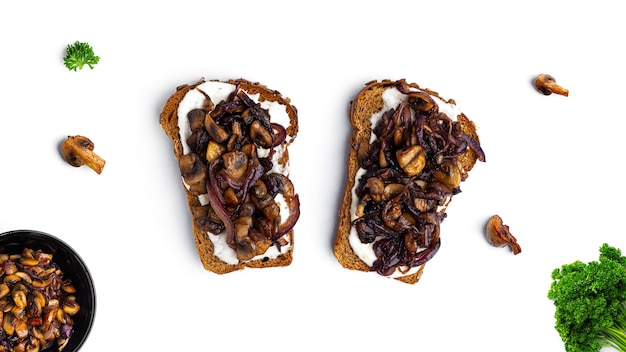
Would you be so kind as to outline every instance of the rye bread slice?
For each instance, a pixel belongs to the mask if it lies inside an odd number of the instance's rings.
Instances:
[[[192,194],[185,186],[181,178],[181,184],[187,198],[190,213],[193,234],[198,254],[202,264],[205,269],[218,274],[223,274],[247,268],[262,268],[286,266],[292,263],[293,257],[293,228],[288,234],[291,245],[288,251],[272,259],[265,258],[241,262],[235,265],[224,262],[214,254],[214,246],[207,234],[196,225],[191,214],[192,207],[199,205],[198,197]],[[292,105],[290,99],[282,95],[279,91],[270,89],[259,83],[254,83],[244,79],[233,79],[224,82],[237,85],[250,95],[259,94],[259,101],[275,101],[285,106],[290,119],[290,125],[285,131],[291,138],[283,142],[284,153],[280,163],[284,165],[289,162],[288,145],[292,143],[298,133],[298,113],[296,107]],[[183,155],[183,147],[180,138],[178,123],[178,118],[187,118],[177,114],[178,107],[185,94],[199,85],[205,82],[204,77],[195,83],[178,86],[173,94],[168,98],[163,107],[160,116],[160,123],[164,131],[173,144],[174,157],[178,161]]]
[[[359,163],[357,158],[359,147],[363,143],[369,143],[372,131],[371,120],[372,115],[382,110],[384,106],[382,95],[385,90],[396,86],[401,81],[383,80],[368,82],[365,86],[355,97],[350,104],[349,116],[353,131],[349,141],[349,151],[345,189],[340,209],[338,213],[339,221],[333,249],[336,258],[343,267],[348,269],[367,272],[371,271],[369,266],[355,254],[349,242],[349,236],[352,226],[350,209],[352,202],[352,190],[356,182],[355,177],[359,168]],[[463,131],[479,143],[476,127],[463,113],[455,117],[459,122]],[[468,148],[464,155],[459,158],[465,173],[472,169],[478,158],[476,152]],[[426,264],[422,264],[417,271],[411,274],[393,278],[409,284],[418,283]],[[455,104],[454,100],[447,100],[442,98],[434,91],[420,87],[415,83],[410,83],[409,87],[421,90],[446,102]]]

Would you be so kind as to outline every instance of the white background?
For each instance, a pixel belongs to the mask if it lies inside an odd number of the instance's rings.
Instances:
[[[564,351],[563,345],[554,328],[554,305],[546,298],[552,269],[575,260],[594,260],[603,242],[625,249],[623,158],[625,56],[623,48],[626,26],[616,2],[542,1],[495,2],[475,1],[361,1],[357,2],[179,1],[3,1],[0,5],[0,161],[3,167],[0,188],[0,231],[31,229],[48,232],[65,240],[81,254],[96,281],[97,319],[83,351],[296,350],[402,351]],[[477,165],[450,206],[442,228],[442,246],[416,286],[341,268],[331,251],[343,187],[350,129],[347,112],[351,98],[370,80],[387,78],[414,81],[452,99],[478,126],[487,161]],[[291,149],[292,178],[301,199],[301,218],[296,226],[295,259],[290,267],[243,271],[220,276],[203,270],[195,250],[187,206],[171,144],[159,125],[159,113],[166,99],[178,85],[201,79],[247,78],[283,92],[299,110],[300,132]],[[63,162],[58,148],[67,135],[88,135],[107,164],[100,176],[86,167],[76,169]],[[493,248],[484,239],[484,225],[492,214],[500,214],[524,250],[515,257],[508,248]],[[67,71],[62,60],[66,45],[77,40],[89,42],[102,60],[93,70]],[[542,96],[531,84],[538,73],[549,73],[570,91],[570,96]]]

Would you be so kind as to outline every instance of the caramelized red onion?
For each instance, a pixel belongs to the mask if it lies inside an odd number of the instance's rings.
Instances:
[[[217,183],[217,176],[216,167],[221,162],[219,159],[209,165],[209,175],[207,189],[211,207],[222,222],[224,224],[226,233],[226,243],[233,248],[235,245],[235,232],[234,225],[229,215],[224,207],[224,200],[222,194],[221,189]]]
[[[292,230],[299,218],[300,214],[300,206],[299,197],[297,194],[289,200],[288,206],[289,210],[289,215],[286,221],[279,226],[277,233],[275,237],[279,238],[283,236]]]
[[[371,267],[370,271],[375,271],[384,276],[388,276],[394,273],[396,269],[404,267],[411,268],[421,266],[433,258],[440,248],[440,239],[433,243],[433,245],[417,253],[408,253],[402,243],[389,238],[377,241],[374,245],[374,249],[375,253],[378,258]]]
[[[475,139],[463,132],[462,133],[461,137],[466,141],[470,149],[475,153],[476,153],[478,160],[485,162],[485,155],[483,150],[478,141],[475,140]]]
[[[285,141],[286,137],[286,129],[281,125],[276,123],[272,123],[271,126],[274,133],[273,134],[273,142],[272,147],[275,147],[281,144]]]
[[[277,232],[275,237],[278,238],[283,236],[293,228],[300,215],[300,209],[299,196],[295,192],[293,184],[289,178],[281,174],[276,173],[272,173],[267,176],[268,192],[275,194],[280,193],[288,204],[289,214],[287,220],[278,226]]]
[[[262,166],[258,161],[259,160],[255,158],[254,162],[249,166],[247,176],[245,177],[245,181],[241,188],[242,192],[243,192],[241,197],[242,201],[240,201],[233,213],[238,214],[244,204],[244,201],[248,198],[248,194],[251,188],[264,174],[264,170]]]

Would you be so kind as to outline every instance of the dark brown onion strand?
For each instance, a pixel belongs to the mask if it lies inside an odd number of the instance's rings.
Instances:
[[[235,209],[234,214],[238,214],[246,200],[251,187],[263,176],[264,170],[263,166],[259,162],[255,157],[255,162],[247,168],[249,169],[246,177],[245,182],[241,189],[243,193],[241,197],[241,200]]]
[[[299,197],[297,193],[289,202],[289,217],[284,223],[280,225],[277,231],[276,238],[280,238],[287,233],[293,228],[297,221],[300,215],[300,208]]]
[[[271,123],[272,129],[275,133],[273,135],[273,140],[272,147],[275,147],[281,144],[285,141],[286,137],[286,130],[282,125],[275,123]]]
[[[440,247],[440,238],[437,238],[437,240],[434,244],[434,245],[418,253],[419,255],[415,257],[411,263],[411,267],[416,267],[422,265],[433,258],[434,256],[438,251]]]
[[[483,150],[478,141],[475,140],[475,139],[463,132],[462,131],[461,137],[466,141],[467,141],[469,148],[475,153],[476,153],[478,160],[485,162],[485,155]]]
[[[235,234],[234,225],[225,208],[220,190],[217,184],[216,169],[219,159],[210,164],[209,169],[209,174],[207,188],[210,204],[218,217],[224,224],[226,232],[226,243],[233,248],[235,245]]]

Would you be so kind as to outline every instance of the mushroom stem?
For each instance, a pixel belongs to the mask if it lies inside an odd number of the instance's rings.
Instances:
[[[79,167],[83,165],[86,165],[100,175],[105,164],[105,160],[93,152],[94,146],[93,142],[89,138],[78,135],[76,136],[68,136],[62,147],[62,154],[64,159],[71,165],[75,167]]]

